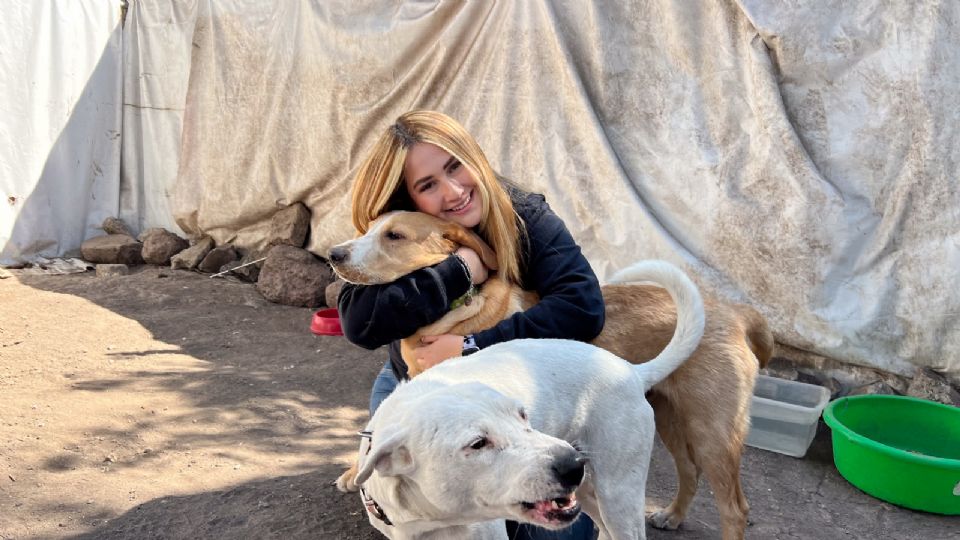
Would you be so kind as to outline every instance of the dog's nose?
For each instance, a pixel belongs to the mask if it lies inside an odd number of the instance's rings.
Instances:
[[[345,247],[340,246],[336,246],[331,249],[329,253],[328,260],[335,263],[340,263],[345,262],[349,255],[349,250]]]
[[[567,489],[572,489],[579,486],[584,476],[584,465],[585,461],[578,456],[572,455],[567,455],[556,460],[552,467],[554,473],[561,486]]]

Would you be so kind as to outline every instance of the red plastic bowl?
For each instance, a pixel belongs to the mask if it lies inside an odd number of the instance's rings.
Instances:
[[[321,335],[343,335],[338,312],[336,308],[329,308],[320,310],[314,313],[311,324],[311,330],[314,334]]]

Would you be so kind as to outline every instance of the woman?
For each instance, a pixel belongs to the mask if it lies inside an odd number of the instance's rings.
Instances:
[[[516,314],[489,329],[470,336],[447,335],[426,337],[414,353],[425,368],[503,341],[520,338],[561,338],[589,341],[598,335],[604,324],[604,305],[596,276],[562,221],[552,212],[542,195],[526,193],[496,175],[476,141],[452,118],[434,111],[412,111],[401,116],[380,138],[355,178],[352,200],[352,222],[361,235],[375,218],[390,210],[417,210],[457,223],[478,233],[496,252],[500,276],[538,294],[541,301],[531,309]],[[370,403],[371,415],[406,375],[406,367],[400,355],[398,340],[439,319],[472,288],[487,279],[488,272],[473,249],[463,248],[435,266],[419,270],[388,284],[366,286],[346,284],[337,302],[345,335],[351,342],[371,350],[388,344],[389,359],[374,383]],[[592,538],[593,525],[585,515],[572,527],[558,533],[524,525],[512,531],[511,538]]]

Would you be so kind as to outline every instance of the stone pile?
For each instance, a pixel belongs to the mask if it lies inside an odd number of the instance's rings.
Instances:
[[[273,214],[264,251],[247,250],[228,244],[217,246],[213,238],[204,235],[192,243],[162,228],[147,229],[137,239],[122,220],[110,217],[102,225],[105,235],[87,240],[81,247],[82,258],[96,264],[97,276],[123,276],[130,272],[129,266],[142,264],[169,265],[172,269],[193,270],[215,275],[225,274],[256,284],[256,289],[269,301],[288,305],[310,307],[335,307],[344,282],[336,277],[325,260],[304,249],[310,226],[310,211],[301,203],[295,203]],[[911,378],[853,365],[841,365],[834,361],[778,344],[782,356],[774,357],[761,374],[823,386],[830,390],[832,399],[848,395],[867,394],[886,394],[907,395],[960,406],[960,386],[929,368],[922,368]],[[0,279],[7,277],[0,268]]]
[[[163,228],[146,229],[137,238],[122,220],[114,217],[107,218],[102,225],[105,235],[89,239],[80,246],[83,259],[96,264],[97,277],[123,276],[130,274],[130,266],[145,264],[155,265],[216,275],[227,275],[256,284],[257,290],[267,299],[276,303],[314,308],[327,306],[336,307],[336,296],[343,284],[336,277],[325,260],[304,249],[310,227],[310,211],[300,202],[278,210],[272,217],[265,249],[260,251],[238,247],[229,243],[217,246],[215,240],[209,236],[203,236],[191,242]]]
[[[799,361],[779,356],[771,359],[767,366],[759,371],[764,375],[826,387],[831,393],[831,400],[846,396],[870,394],[901,395],[911,396],[960,407],[960,391],[956,385],[941,374],[929,368],[918,368],[916,373],[911,378],[866,367],[830,362],[831,366],[813,365],[809,362]]]

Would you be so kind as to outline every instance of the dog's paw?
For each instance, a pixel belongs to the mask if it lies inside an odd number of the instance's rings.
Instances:
[[[355,481],[357,473],[356,465],[354,465],[342,473],[337,479],[335,483],[338,490],[345,493],[354,492],[359,491]]]
[[[674,530],[678,529],[682,521],[682,517],[677,516],[664,510],[660,510],[647,516],[646,520],[653,528],[668,530]]]

